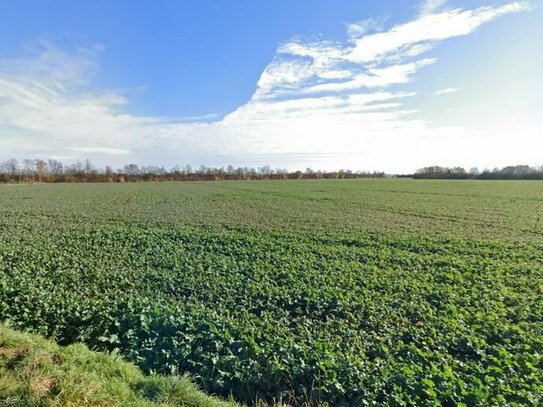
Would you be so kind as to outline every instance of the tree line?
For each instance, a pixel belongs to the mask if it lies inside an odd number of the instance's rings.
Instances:
[[[538,168],[525,165],[517,165],[513,166],[507,166],[502,168],[486,169],[480,171],[476,166],[467,171],[461,167],[450,167],[432,166],[419,169],[411,177],[418,179],[488,179],[539,180],[543,180],[543,165]]]
[[[110,166],[100,167],[94,166],[90,160],[80,161],[67,165],[57,160],[27,159],[19,161],[15,159],[10,159],[0,163],[0,183],[48,183],[71,182],[122,182],[169,181],[237,180],[284,179],[343,179],[397,177],[411,177],[417,179],[512,179],[543,180],[543,166],[537,168],[526,165],[507,166],[502,168],[486,169],[481,171],[476,167],[466,170],[461,167],[450,167],[432,166],[421,168],[413,174],[404,174],[388,175],[383,172],[354,171],[350,170],[328,171],[315,170],[308,168],[304,171],[290,171],[278,168],[274,169],[267,165],[255,168],[249,167],[235,167],[231,165],[224,167],[210,167],[203,165],[195,169],[190,165],[177,166],[167,169],[161,166],[140,166],[136,164],[128,164],[118,169],[114,169]]]
[[[82,161],[67,165],[57,160],[27,159],[20,161],[13,159],[0,162],[0,183],[48,183],[71,182],[133,182],[156,181],[190,181],[213,180],[249,180],[272,179],[334,179],[357,178],[381,178],[386,176],[384,172],[369,172],[345,170],[333,171],[321,171],[308,168],[304,171],[289,171],[285,169],[273,169],[267,165],[256,168],[246,167],[235,167],[231,165],[224,167],[209,167],[202,165],[194,170],[191,165],[175,166],[169,169],[159,166],[140,166],[136,164],[128,164],[118,169],[114,169],[110,166],[98,167],[92,164],[90,160]]]

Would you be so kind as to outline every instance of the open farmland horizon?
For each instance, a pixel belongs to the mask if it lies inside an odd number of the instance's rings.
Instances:
[[[144,1],[0,0],[0,407],[353,407],[376,406],[415,407],[543,406],[543,46],[543,4],[538,0],[324,0],[268,1],[222,0]]]
[[[246,402],[282,400],[293,405],[360,405],[371,401],[387,405],[462,405],[536,405],[541,403],[543,351],[543,183],[536,181],[370,179],[362,180],[314,180],[132,183],[124,184],[52,184],[0,186],[0,321],[52,337],[63,345],[79,340],[98,350],[116,350],[149,373],[190,373],[206,391]]]
[[[82,229],[120,224],[127,226],[191,227],[244,228],[280,232],[291,231],[309,233],[360,233],[373,232],[387,235],[401,232],[435,238],[469,237],[511,241],[538,240],[543,237],[543,215],[540,211],[543,199],[543,183],[536,180],[447,180],[433,179],[388,178],[384,179],[264,180],[197,181],[186,183],[173,181],[144,183],[68,183],[13,185],[1,185],[2,199],[17,206],[3,205],[3,222],[12,226],[20,224],[10,214],[23,214],[41,219],[40,225],[58,226],[55,222],[62,221],[64,227],[79,225]]]

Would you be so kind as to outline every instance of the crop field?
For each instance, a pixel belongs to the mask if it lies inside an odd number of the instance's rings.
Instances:
[[[117,350],[148,373],[190,373],[206,391],[246,402],[282,400],[292,405],[543,405],[543,181],[448,181],[375,179],[367,180],[249,181],[111,184],[75,184],[0,186],[0,321],[52,337],[62,344],[81,341],[98,350]]]

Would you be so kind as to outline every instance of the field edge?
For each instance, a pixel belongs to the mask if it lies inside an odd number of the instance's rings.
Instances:
[[[64,405],[97,406],[156,407],[184,406],[203,407],[240,407],[237,403],[222,400],[206,394],[198,389],[188,376],[146,376],[136,366],[123,360],[118,354],[92,351],[82,344],[78,343],[63,347],[38,335],[14,330],[0,323],[0,406],[60,406]]]

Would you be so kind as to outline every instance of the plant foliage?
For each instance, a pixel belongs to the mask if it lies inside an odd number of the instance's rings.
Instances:
[[[2,207],[0,243],[0,319],[54,338],[64,345],[79,340],[96,349],[116,350],[148,372],[190,374],[207,390],[249,403],[259,399],[326,405],[536,405],[543,403],[543,234],[537,218],[543,213],[543,189],[537,182],[512,184],[506,182],[376,180],[366,181],[247,182],[178,184],[18,186],[0,188]]]

